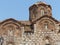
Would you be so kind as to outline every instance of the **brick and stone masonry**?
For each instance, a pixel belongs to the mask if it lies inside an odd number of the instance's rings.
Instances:
[[[60,41],[60,22],[54,18],[52,16],[52,7],[50,5],[43,2],[38,2],[29,7],[29,21],[19,21],[12,18],[10,18],[0,22],[0,45],[59,45]]]

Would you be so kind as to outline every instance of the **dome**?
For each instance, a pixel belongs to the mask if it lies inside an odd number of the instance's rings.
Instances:
[[[44,2],[39,1],[34,4],[44,4],[48,5]]]
[[[34,7],[38,7],[38,5],[46,6],[50,8],[52,10],[51,6],[48,4],[44,2],[39,1],[37,2],[28,8],[30,9]]]

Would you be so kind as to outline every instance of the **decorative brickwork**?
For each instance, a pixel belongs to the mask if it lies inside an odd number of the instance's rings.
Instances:
[[[59,45],[60,43],[60,22],[53,18],[52,15],[52,10],[51,6],[43,2],[38,2],[34,4],[29,8],[30,15],[29,16],[29,21],[18,21],[14,19],[10,18],[11,19],[7,19],[1,22],[0,23],[0,45]]]

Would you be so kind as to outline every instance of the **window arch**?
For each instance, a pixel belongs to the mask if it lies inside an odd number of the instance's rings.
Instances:
[[[48,24],[46,24],[48,23],[44,24],[44,27],[47,31],[48,27]]]
[[[45,10],[41,9],[41,16],[44,15],[44,11]]]
[[[12,37],[14,32],[14,30],[8,30],[8,36]]]
[[[51,45],[50,42],[50,37],[46,36],[45,43],[45,45]]]

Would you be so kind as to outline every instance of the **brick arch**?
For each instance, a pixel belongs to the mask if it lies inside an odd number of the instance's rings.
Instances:
[[[52,22],[55,25],[55,22],[54,21],[48,18],[44,18],[40,20],[40,22],[44,21],[44,20],[48,22],[49,21]],[[49,20],[47,21],[47,20]]]
[[[21,30],[21,26],[19,24],[12,22],[9,22],[2,24],[0,28],[2,32],[3,29],[3,32],[9,30],[17,30],[15,29]]]
[[[8,30],[15,30],[14,35],[16,32],[21,32],[21,23],[19,23],[18,21],[15,20],[6,20],[1,23],[1,25],[0,25],[0,33],[1,33],[1,35],[4,35],[4,34],[7,35],[7,32]],[[2,31],[2,30],[4,30]],[[17,31],[18,30],[18,31]],[[2,32],[2,33],[1,32]],[[18,34],[18,33],[17,33]]]
[[[44,6],[43,5],[42,7],[40,7],[38,8],[38,12],[40,12],[42,10],[46,11],[45,10]]]
[[[49,45],[47,44],[51,45],[54,45],[54,40],[49,36],[45,36],[43,39],[43,41],[44,45]],[[49,42],[46,42],[47,41]]]
[[[21,23],[18,21],[14,19],[10,18],[10,19],[5,20],[1,22],[0,28],[1,28],[7,25],[11,24],[16,26],[19,27],[21,26]]]
[[[19,27],[21,26],[16,23],[9,22],[7,23],[2,25],[1,28],[9,26],[11,27],[15,27],[16,25],[16,28],[21,28]]]
[[[45,23],[49,23],[48,24],[49,29],[54,30],[55,30],[55,22],[53,20],[49,19],[45,18],[47,19],[40,19],[42,20],[38,21],[38,25],[40,25],[40,28],[43,28]]]

